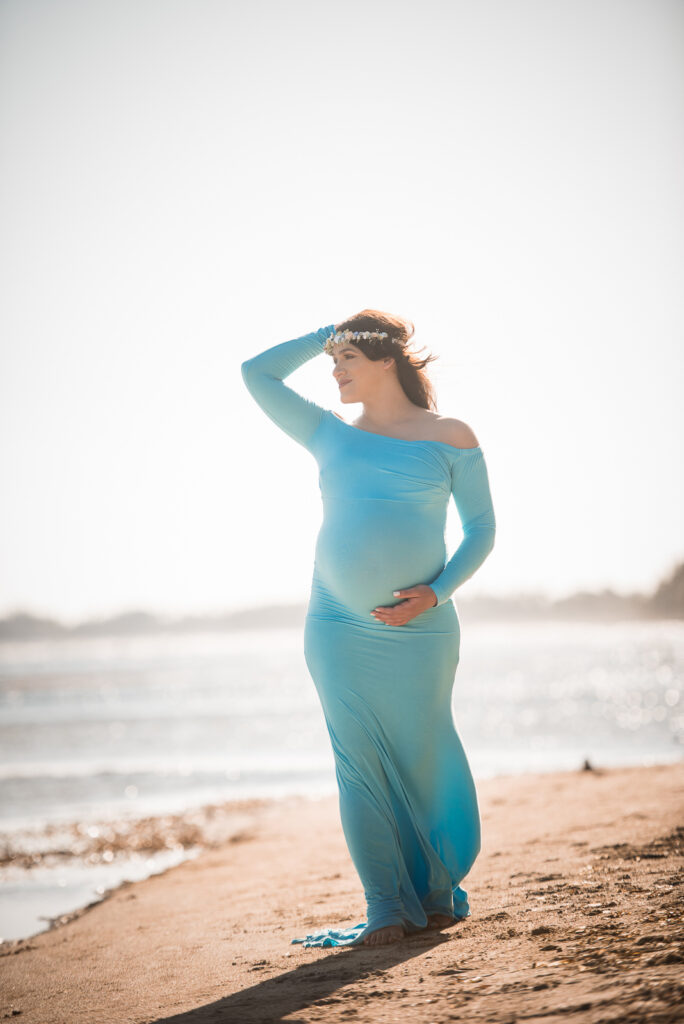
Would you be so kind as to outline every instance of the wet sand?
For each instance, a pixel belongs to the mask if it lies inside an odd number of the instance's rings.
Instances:
[[[195,858],[143,881],[123,885],[102,901],[32,939],[0,945],[1,1018],[32,1024],[109,1024],[171,1021],[186,1024],[273,1022],[413,1022],[474,1021],[495,1024],[529,1020],[671,1024],[684,1019],[684,766],[672,765],[502,777],[478,782],[484,847],[466,882],[473,916],[440,932],[427,931],[384,948],[309,949],[290,941],[320,927],[353,925],[364,919],[363,893],[343,841],[336,796],[317,800],[298,798],[242,805],[243,827]]]

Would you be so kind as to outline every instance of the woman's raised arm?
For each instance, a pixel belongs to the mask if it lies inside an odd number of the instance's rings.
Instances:
[[[309,450],[309,443],[320,423],[325,409],[301,395],[283,383],[284,379],[307,361],[323,352],[325,341],[335,330],[335,324],[319,329],[301,337],[280,343],[241,363],[241,371],[244,382],[254,399],[273,422],[292,438]]]

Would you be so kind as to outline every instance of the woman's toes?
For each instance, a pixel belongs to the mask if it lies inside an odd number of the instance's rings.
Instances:
[[[378,929],[372,932],[364,938],[363,943],[369,945],[387,944],[402,939],[406,934],[403,926],[388,926]]]
[[[428,928],[440,928],[445,927],[453,923],[454,918],[447,915],[437,913],[428,915]]]

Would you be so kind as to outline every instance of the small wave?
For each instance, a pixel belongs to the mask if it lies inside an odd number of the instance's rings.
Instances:
[[[10,763],[0,764],[0,782],[5,781],[37,779],[76,779],[81,778],[147,776],[187,778],[208,775],[234,778],[270,776],[274,774],[307,773],[317,774],[332,769],[332,756],[310,756],[298,758],[289,755],[273,756],[259,754],[258,756],[242,756],[234,758],[194,758],[190,760],[168,759],[168,760],[137,758],[94,761],[73,761],[63,760]]]

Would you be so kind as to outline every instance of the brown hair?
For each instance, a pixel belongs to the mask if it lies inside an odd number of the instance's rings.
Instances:
[[[421,358],[412,350],[407,347],[409,340],[414,335],[415,327],[412,321],[376,310],[367,309],[337,325],[337,330],[368,331],[388,332],[389,337],[385,339],[369,340],[361,338],[354,339],[352,344],[360,349],[370,360],[375,361],[391,356],[395,358],[398,379],[407,397],[418,407],[438,411],[433,386],[424,369],[427,364],[438,357],[434,354]]]

